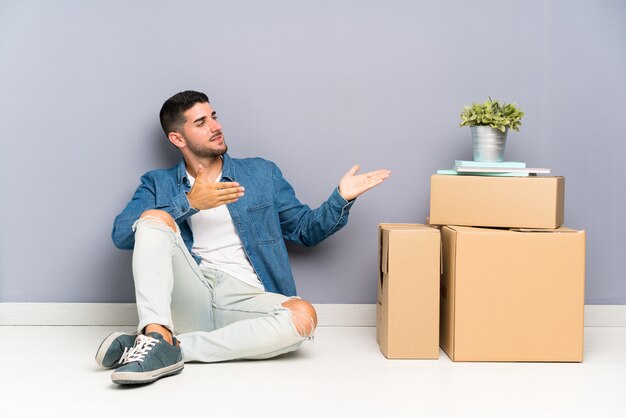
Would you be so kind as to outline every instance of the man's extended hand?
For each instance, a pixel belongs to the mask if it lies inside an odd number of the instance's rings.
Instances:
[[[355,165],[341,178],[339,185],[339,192],[347,201],[351,201],[366,191],[378,185],[391,175],[391,171],[384,169],[382,169],[359,175],[355,175],[360,169],[359,165]]]
[[[199,164],[194,184],[187,196],[191,207],[198,210],[204,210],[235,202],[244,194],[244,188],[235,182],[215,182],[210,180],[207,176],[206,170]]]

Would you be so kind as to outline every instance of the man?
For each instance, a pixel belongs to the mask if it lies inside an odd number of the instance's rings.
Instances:
[[[160,113],[161,125],[168,139],[182,154],[182,161],[172,168],[155,170],[145,174],[132,199],[114,221],[112,237],[117,248],[133,250],[133,272],[139,321],[137,334],[113,333],[102,342],[96,354],[98,365],[116,369],[112,375],[113,382],[120,384],[148,383],[165,376],[179,373],[188,361],[213,362],[240,359],[264,359],[295,350],[312,335],[318,321],[312,305],[296,296],[296,291],[285,245],[286,240],[312,247],[346,225],[349,211],[356,197],[385,180],[391,173],[386,169],[358,175],[358,165],[345,174],[327,201],[314,211],[298,201],[293,190],[274,163],[259,158],[237,159],[229,157],[221,126],[206,94],[186,90],[165,101]]]

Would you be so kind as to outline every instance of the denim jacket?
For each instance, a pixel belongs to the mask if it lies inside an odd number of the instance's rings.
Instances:
[[[224,153],[221,181],[236,181],[245,188],[245,194],[237,201],[227,205],[235,227],[248,257],[266,291],[292,296],[297,294],[285,244],[285,240],[309,246],[317,244],[343,227],[347,222],[350,209],[354,201],[347,202],[335,188],[329,199],[318,208],[312,209],[298,200],[291,185],[284,179],[280,170],[274,163],[260,158],[235,159]],[[187,219],[199,211],[190,206],[187,195],[191,188],[186,173],[185,163],[183,159],[179,164],[168,169],[159,169],[148,172],[141,177],[141,183],[134,195],[123,211],[115,218],[112,234],[113,243],[120,249],[134,249],[133,223],[148,209],[159,209],[168,212],[179,226],[183,240],[198,263],[201,258],[192,252],[193,235]]]

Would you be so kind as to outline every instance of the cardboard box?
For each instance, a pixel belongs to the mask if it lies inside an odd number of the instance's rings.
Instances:
[[[380,260],[377,312],[377,337],[381,351],[387,358],[439,359],[439,301],[440,259],[441,250],[439,230],[418,224],[382,224],[379,226]]]
[[[564,177],[502,177],[451,175],[432,175],[431,180],[430,203],[430,223],[434,224],[517,228],[557,228],[562,225],[564,217],[564,191],[565,181]]]
[[[585,232],[563,228],[540,231],[487,229],[444,225],[441,230],[443,257],[443,271],[441,283],[441,347],[453,361],[547,361],[580,362],[583,358],[585,259]]]

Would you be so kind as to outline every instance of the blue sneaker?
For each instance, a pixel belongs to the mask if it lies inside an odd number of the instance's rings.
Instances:
[[[173,338],[174,345],[170,344],[158,333],[151,332],[145,335],[138,335],[134,345],[128,352],[125,357],[124,364],[113,372],[111,377],[113,382],[117,384],[142,384],[152,382],[162,377],[176,374],[182,371],[184,367],[181,348],[177,345],[177,340]]]
[[[97,364],[102,367],[108,368],[112,368],[121,366],[125,359],[129,350],[133,347],[137,334],[130,334],[119,332],[114,332],[105,338],[98,349],[95,358]]]

